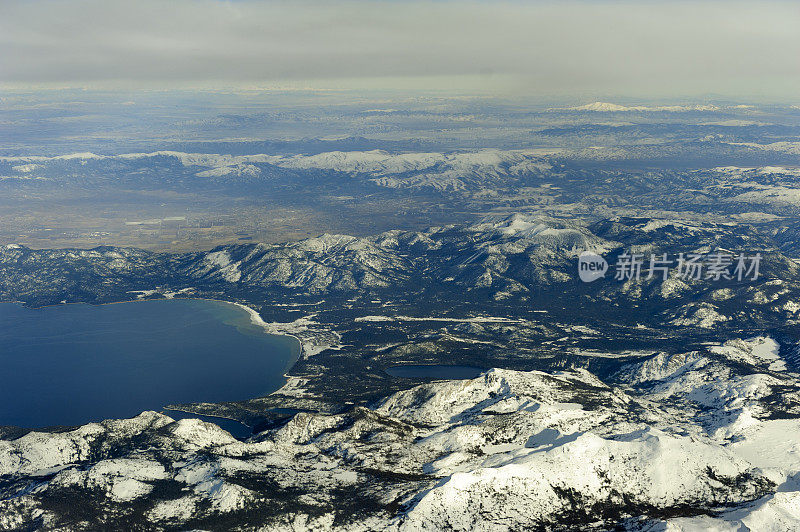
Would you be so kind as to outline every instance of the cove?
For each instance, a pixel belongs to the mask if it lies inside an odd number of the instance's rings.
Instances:
[[[268,334],[252,321],[247,310],[229,303],[197,299],[172,299],[129,302],[105,305],[71,304],[32,309],[13,303],[0,303],[0,424],[31,428],[78,425],[103,419],[132,417],[145,410],[160,410],[169,404],[244,400],[267,395],[286,383],[283,375],[299,357],[300,346],[296,339]]]

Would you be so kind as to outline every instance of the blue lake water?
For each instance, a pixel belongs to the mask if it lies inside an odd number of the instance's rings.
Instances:
[[[385,369],[386,373],[395,377],[426,379],[471,379],[476,377],[487,369],[471,366],[447,365],[399,365]]]
[[[166,405],[179,403],[236,401],[265,396],[285,384],[283,375],[296,361],[300,351],[299,343],[293,338],[266,334],[263,329],[251,323],[249,315],[244,309],[222,302],[195,299],[177,300],[144,301],[95,306],[81,304],[29,309],[13,303],[0,303],[0,424],[32,428],[79,424],[111,418],[132,417],[145,410],[160,410]]]

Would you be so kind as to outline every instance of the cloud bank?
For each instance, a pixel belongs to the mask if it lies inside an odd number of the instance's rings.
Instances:
[[[9,85],[67,84],[97,86],[239,86],[312,83],[316,86],[384,88],[482,88],[536,94],[696,95],[710,93],[733,96],[792,97],[800,83],[800,4],[794,2],[569,1],[565,2],[407,2],[403,1],[287,2],[230,2],[207,0],[129,1],[107,0],[7,0],[0,4],[0,82]]]

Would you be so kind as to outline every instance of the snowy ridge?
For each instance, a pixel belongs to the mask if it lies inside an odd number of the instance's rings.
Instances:
[[[687,105],[649,106],[640,105],[634,106],[628,106],[605,102],[596,102],[574,107],[556,108],[549,109],[553,111],[579,111],[602,112],[679,112],[702,111],[710,112],[717,111],[728,108],[741,110],[750,108],[750,106],[740,105],[729,107],[721,107],[711,104]]]
[[[617,340],[601,323],[568,320],[554,307],[541,314],[511,312],[522,300],[447,312],[441,306],[422,310],[385,297],[429,275],[434,298],[448,285],[464,301],[497,300],[541,286],[560,291],[575,285],[576,248],[649,250],[653,239],[674,249],[711,249],[725,238],[744,238],[741,228],[679,220],[615,217],[591,225],[524,214],[487,217],[471,225],[436,227],[423,231],[392,231],[366,238],[326,234],[292,243],[221,246],[210,251],[175,255],[120,248],[34,250],[21,246],[0,247],[0,265],[17,301],[52,286],[58,302],[66,284],[83,290],[119,286],[119,291],[96,292],[107,299],[165,296],[189,289],[194,297],[214,297],[234,285],[253,322],[271,332],[296,335],[304,345],[304,357],[285,386],[274,395],[246,402],[246,414],[264,422],[258,435],[242,442],[214,425],[147,412],[131,420],[102,422],[59,433],[36,433],[0,441],[0,527],[13,528],[36,520],[44,529],[78,527],[77,507],[114,529],[134,518],[144,528],[208,529],[225,518],[243,526],[281,530],[294,526],[357,530],[477,528],[496,530],[578,527],[603,530],[624,525],[678,526],[676,519],[757,520],[767,524],[797,521],[791,496],[800,472],[800,384],[792,370],[791,331],[750,337],[724,327],[736,316],[727,303],[736,297],[755,302],[746,312],[778,312],[797,299],[793,278],[798,265],[779,255],[769,265],[781,275],[742,287],[710,288],[678,300],[662,298],[666,283],[635,286],[609,282],[590,301],[628,297],[637,304],[663,304],[664,312],[647,322],[652,305],[624,324],[623,347],[638,335],[649,336],[649,347],[577,351],[572,339]],[[383,370],[394,361],[422,362],[412,349],[424,348],[425,363],[443,363],[460,348],[513,364],[530,361],[532,343],[549,344],[549,371],[490,370],[475,379],[431,382],[405,390],[413,381],[387,378]],[[347,401],[329,401],[321,384],[339,380],[338,394],[357,380],[388,392]],[[702,320],[723,317],[684,350],[685,331],[667,324],[670,319]],[[262,410],[279,408],[283,400],[292,410],[277,417],[259,417]],[[417,334],[411,342],[381,339],[382,332]],[[269,302],[246,295],[252,289],[275,296]],[[370,343],[359,352],[354,344],[358,333]],[[370,305],[347,307],[366,295]],[[531,342],[516,334],[536,330]],[[240,405],[204,405],[216,411]],[[75,505],[53,504],[68,497]]]
[[[293,523],[341,530],[509,530],[581,525],[602,528],[632,517],[631,530],[691,530],[701,526],[733,527],[742,522],[761,526],[760,530],[786,530],[800,525],[797,478],[800,473],[800,414],[785,410],[783,419],[769,419],[765,402],[776,384],[797,396],[800,382],[789,373],[780,378],[759,372],[766,362],[774,363],[771,339],[758,338],[709,347],[709,353],[657,354],[615,377],[617,385],[607,384],[584,369],[558,372],[491,370],[472,380],[432,382],[390,395],[370,408],[359,407],[337,414],[298,413],[285,425],[240,442],[214,425],[191,419],[175,422],[163,415],[149,412],[132,419],[91,424],[63,434],[32,433],[13,441],[0,441],[0,478],[14,479],[0,504],[2,526],[11,526],[37,514],[44,524],[56,525],[58,514],[39,507],[35,494],[106,492],[106,505],[142,505],[151,524],[193,526],[194,519],[259,511],[266,529],[284,529]],[[343,513],[335,496],[341,490],[381,505],[395,500],[402,510]],[[276,510],[269,485],[304,493],[293,510]],[[164,498],[155,485],[176,485],[178,494]],[[731,371],[753,361],[753,373],[735,376]]]
[[[343,152],[336,151],[310,155],[274,155],[262,154],[244,155],[206,154],[165,151],[111,155],[98,155],[91,153],[78,153],[51,157],[37,156],[0,157],[0,162],[15,163],[11,168],[24,175],[51,162],[70,161],[100,161],[113,160],[128,161],[165,157],[177,159],[182,166],[199,168],[195,176],[202,178],[221,178],[236,177],[261,178],[264,165],[295,170],[321,170],[365,176],[374,183],[391,188],[414,188],[427,187],[443,190],[463,190],[487,181],[501,181],[516,176],[541,174],[553,168],[538,150],[510,150],[485,149],[474,151],[443,153],[435,152],[393,153],[380,150]]]

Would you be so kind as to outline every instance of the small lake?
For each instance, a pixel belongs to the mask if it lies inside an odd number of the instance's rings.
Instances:
[[[97,306],[78,304],[29,309],[13,303],[0,303],[0,366],[3,372],[0,389],[0,424],[31,428],[79,424],[106,419],[132,417],[145,410],[160,410],[168,404],[245,400],[266,395],[280,388],[285,382],[283,375],[296,361],[300,352],[299,343],[294,338],[271,335],[252,323],[246,310],[228,303],[196,299],[140,301]]]
[[[487,369],[471,366],[447,365],[400,365],[386,368],[386,373],[392,376],[397,377],[423,379],[472,379],[483,373]]]

